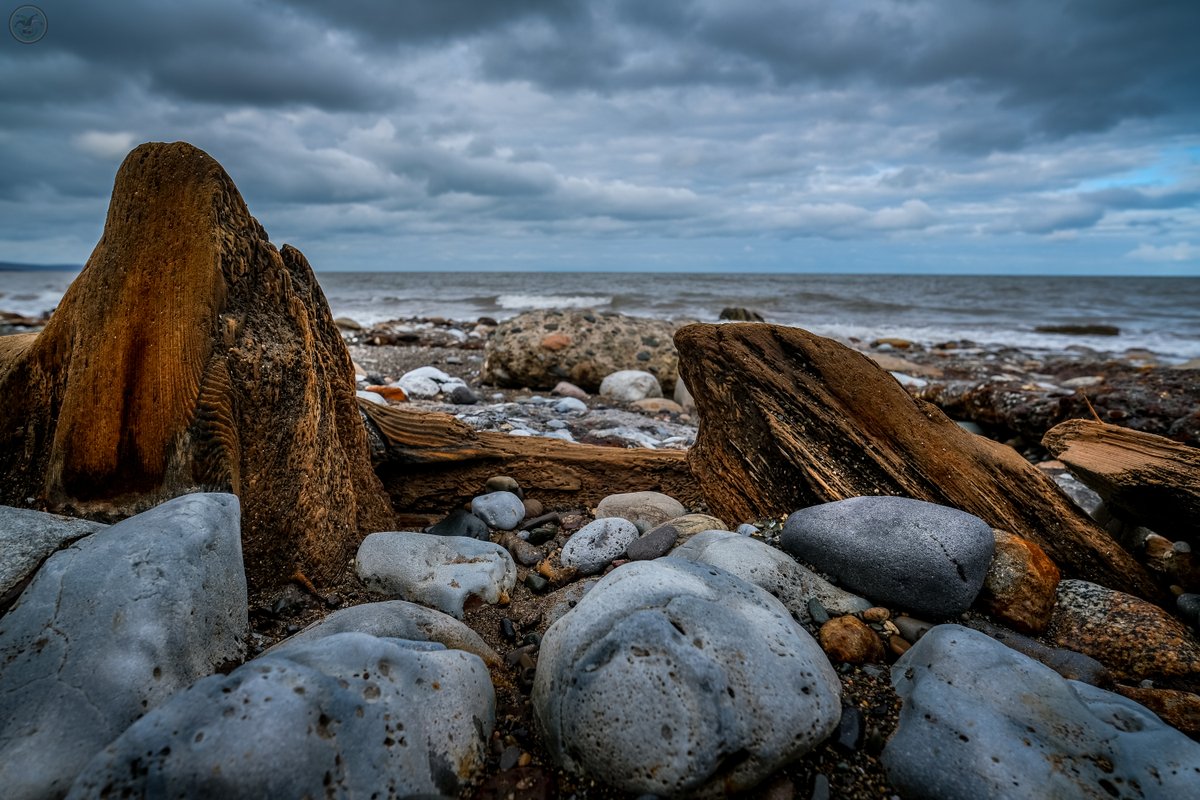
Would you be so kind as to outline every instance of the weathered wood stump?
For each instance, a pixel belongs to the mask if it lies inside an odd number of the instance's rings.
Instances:
[[[279,252],[250,213],[231,179],[212,157],[186,143],[140,145],[126,158],[117,174],[103,236],[42,333],[0,340],[0,502],[109,519],[130,515],[173,496],[195,490],[230,490],[241,498],[243,549],[251,585],[281,582],[297,567],[319,582],[339,575],[363,533],[388,527],[392,517],[386,496],[370,465],[366,437],[357,408],[351,361],[304,255],[287,245]]]
[[[1100,495],[1108,507],[1121,516],[1144,525],[1172,539],[1183,538],[1200,542],[1200,450],[1160,436],[1091,420],[1078,419],[1065,422],[1048,431],[1042,444],[1082,481]]]
[[[479,494],[488,478],[501,473],[517,479],[525,492],[552,508],[594,506],[608,494],[644,490],[659,491],[672,496],[687,506],[695,506],[701,499],[684,451],[630,449],[571,443],[555,440],[476,431],[448,414],[417,410],[402,406],[383,407],[363,400],[360,406],[384,439],[385,447],[373,454],[379,473],[396,509],[418,517],[439,515]]]
[[[863,355],[833,341],[796,328],[746,323],[685,326],[674,335],[683,377],[695,397],[700,419],[698,440],[689,453],[689,463],[712,512],[731,522],[782,515],[809,505],[863,495],[900,495],[956,507],[977,515],[993,526],[1038,543],[1064,572],[1145,597],[1159,598],[1163,595],[1144,568],[1068,500],[1055,485],[1010,448],[964,431],[934,406],[910,397],[897,381]]]

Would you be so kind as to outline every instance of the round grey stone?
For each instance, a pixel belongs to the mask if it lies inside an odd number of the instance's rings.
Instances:
[[[471,511],[490,527],[499,530],[514,530],[524,517],[524,506],[520,497],[510,491],[493,491],[487,494],[478,496],[473,499],[471,505]]]
[[[626,519],[613,517],[594,520],[573,534],[564,546],[560,554],[560,560],[563,565],[576,568],[583,574],[587,575],[599,572],[624,553],[627,547],[637,539],[639,534],[637,527]]]

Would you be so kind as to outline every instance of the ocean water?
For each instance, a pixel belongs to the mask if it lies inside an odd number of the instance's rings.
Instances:
[[[317,275],[334,314],[369,324],[395,319],[436,316],[465,321],[487,316],[501,319],[538,308],[583,308],[660,318],[714,321],[726,305],[755,309],[771,322],[802,327],[820,335],[868,340],[889,335],[927,344],[965,339],[989,346],[1006,345],[1050,352],[1078,344],[1108,353],[1144,348],[1168,359],[1200,358],[1200,278],[697,274],[629,273],[383,273],[321,272]],[[36,315],[55,306],[74,274],[67,272],[0,272],[0,310]],[[1121,329],[1118,337],[1039,334],[1036,325],[1109,324]]]

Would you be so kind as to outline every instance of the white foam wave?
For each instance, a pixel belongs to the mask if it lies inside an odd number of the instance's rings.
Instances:
[[[530,294],[505,294],[497,297],[496,302],[497,307],[505,309],[516,310],[556,309],[577,308],[595,308],[610,305],[613,300],[612,296],[598,295],[552,295]]]

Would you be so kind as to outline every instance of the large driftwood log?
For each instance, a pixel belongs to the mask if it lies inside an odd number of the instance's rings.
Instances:
[[[361,400],[360,407],[386,440],[386,451],[377,454],[377,471],[390,494],[395,508],[409,514],[440,514],[480,493],[488,478],[501,473],[515,478],[526,493],[550,507],[595,506],[606,494],[654,489],[670,495],[691,507],[701,500],[684,451],[629,449],[569,443],[556,440],[476,431],[447,414],[415,410],[404,406],[384,407]]]
[[[700,418],[699,434],[688,460],[712,512],[732,522],[784,514],[809,505],[861,495],[901,495],[961,508],[1000,528],[1037,542],[1067,573],[1145,597],[1161,598],[1161,592],[1144,568],[1068,500],[1055,485],[1009,447],[966,432],[930,404],[911,398],[898,382],[863,355],[832,341],[795,328],[750,323],[686,326],[676,333],[682,376],[695,397]]]
[[[252,586],[283,581],[297,566],[319,582],[341,572],[363,533],[388,527],[393,515],[369,461],[366,435],[358,414],[350,359],[307,261],[295,248],[275,249],[218,162],[187,143],[141,145],[128,156],[118,171],[102,239],[41,334],[0,339],[0,502],[109,519],[131,514],[176,495],[197,490],[233,491],[241,498],[243,551]]]
[[[1042,444],[1069,468],[1077,477],[1101,496],[1107,505],[1119,515],[1144,525],[1170,538],[1200,539],[1200,450],[1160,436],[1091,420],[1078,419],[1065,422],[1048,431]]]

